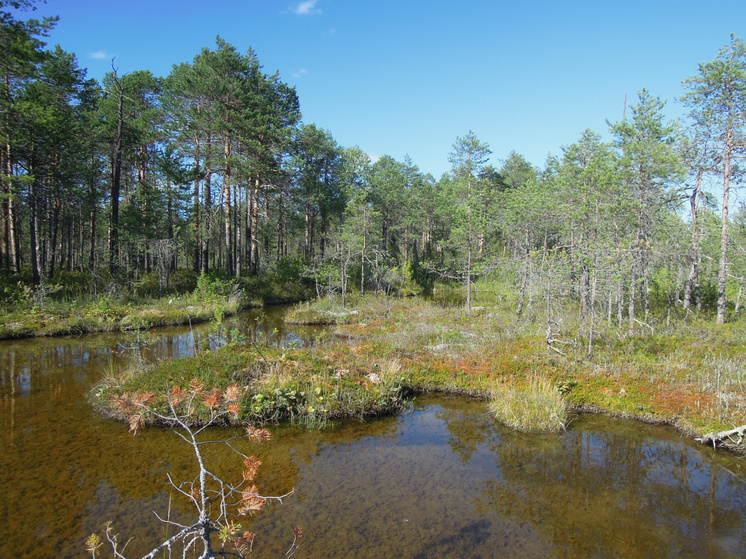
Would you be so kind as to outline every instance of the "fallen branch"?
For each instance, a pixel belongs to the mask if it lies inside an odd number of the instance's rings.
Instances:
[[[635,319],[633,319],[635,323],[639,324],[641,326],[648,327],[646,328],[650,329],[651,334],[654,334],[654,328],[650,325],[639,320]]]
[[[706,434],[701,437],[695,438],[695,440],[703,444],[712,444],[713,448],[717,448],[718,443],[725,441],[726,439],[730,442],[736,445],[742,444],[746,430],[746,425],[741,426],[733,429],[718,432],[714,432]]]
[[[552,350],[561,355],[566,357],[567,355],[563,352],[554,346],[553,344],[559,340],[547,340],[547,347]]]
[[[293,494],[293,490],[281,496],[261,496],[253,482],[261,462],[254,457],[246,455],[230,443],[236,440],[243,439],[259,442],[269,440],[269,431],[249,425],[244,435],[231,437],[221,440],[198,440],[199,436],[207,429],[230,417],[230,423],[237,423],[239,407],[238,402],[242,396],[242,390],[236,383],[223,390],[206,391],[202,383],[195,377],[186,389],[166,386],[165,392],[157,396],[150,392],[118,396],[116,405],[119,412],[129,416],[130,429],[135,435],[144,427],[146,415],[170,427],[172,431],[192,448],[198,467],[198,474],[191,482],[187,481],[178,484],[167,474],[171,487],[191,502],[197,515],[197,520],[189,526],[165,519],[155,513],[157,520],[180,530],[151,550],[143,559],[153,559],[162,553],[170,558],[175,549],[182,550],[181,556],[185,557],[201,552],[200,559],[221,557],[249,557],[256,536],[231,519],[236,516],[246,516],[262,509],[269,500],[281,501]],[[236,484],[228,483],[207,469],[201,447],[208,444],[225,444],[244,459],[241,480]],[[112,532],[112,523],[107,522],[105,536],[116,559],[126,559],[125,551],[130,539],[120,548],[118,535]],[[102,545],[102,538],[94,533],[86,539],[86,550],[96,559],[96,552]],[[192,425],[194,410],[199,403],[209,415],[201,425]],[[297,548],[303,530],[298,526],[294,530],[294,539],[285,557],[293,556]],[[167,401],[168,411],[158,411],[163,400]],[[236,552],[226,550],[226,546],[232,546]]]

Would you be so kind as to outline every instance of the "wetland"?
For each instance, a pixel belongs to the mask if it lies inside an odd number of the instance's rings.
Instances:
[[[617,556],[680,557],[739,557],[746,554],[746,473],[739,456],[699,445],[673,427],[625,421],[602,415],[579,414],[560,435],[527,435],[506,429],[488,417],[484,400],[440,391],[419,392],[402,413],[369,419],[335,419],[319,429],[288,421],[270,427],[273,440],[244,449],[263,461],[256,483],[265,495],[296,491],[281,504],[274,502],[248,521],[257,537],[253,553],[260,557],[278,557],[289,546],[293,525],[303,525],[304,535],[296,557],[594,557]],[[262,341],[264,351],[317,351],[355,354],[349,338],[332,336],[328,328],[286,325],[284,307],[244,312],[218,332],[213,325],[160,329],[136,336],[143,346],[135,353],[132,334],[11,341],[0,346],[3,436],[0,451],[2,514],[6,519],[0,544],[0,557],[84,557],[85,538],[110,519],[123,538],[133,538],[126,552],[138,557],[171,534],[152,512],[185,519],[190,511],[167,484],[167,473],[175,479],[191,478],[194,468],[191,451],[167,429],[150,428],[133,438],[122,423],[98,415],[85,396],[107,374],[130,367],[133,360],[189,359],[196,346],[210,352],[226,340],[220,332],[238,333],[243,344]],[[205,459],[227,478],[240,476],[240,462],[232,452],[212,448]],[[236,428],[214,429],[215,438],[229,436]]]

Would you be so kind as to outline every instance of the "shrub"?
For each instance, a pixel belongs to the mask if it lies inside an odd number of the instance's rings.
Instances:
[[[226,297],[230,297],[234,283],[231,278],[221,278],[215,274],[208,275],[203,273],[197,279],[197,285],[193,294],[202,302],[210,303],[221,302]]]
[[[488,406],[489,413],[498,421],[511,428],[528,433],[544,433],[559,432],[564,430],[567,424],[565,399],[563,395],[548,378],[539,376],[531,376],[527,386],[506,386],[494,391]]]
[[[302,258],[284,258],[279,260],[274,264],[274,268],[270,271],[274,276],[273,280],[279,283],[295,282],[299,282],[302,280],[305,270],[306,265]]]
[[[197,286],[197,280],[198,276],[192,270],[186,269],[178,269],[171,274],[170,281],[170,285],[173,292],[179,295],[192,292]]]
[[[139,298],[155,298],[161,295],[159,288],[158,275],[157,273],[149,273],[141,275],[139,280],[134,283],[134,295]]]
[[[57,300],[68,300],[73,299],[90,294],[93,290],[95,279],[91,273],[86,271],[73,271],[64,269],[58,271],[55,275],[52,281],[58,288],[54,294],[53,298]]]

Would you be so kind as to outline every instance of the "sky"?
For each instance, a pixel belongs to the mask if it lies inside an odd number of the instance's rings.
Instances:
[[[49,0],[19,18],[57,15],[61,19],[47,41],[77,55],[80,66],[88,69],[88,76],[100,80],[114,65],[120,74],[147,69],[159,76],[167,76],[175,63],[190,62],[203,47],[213,48],[218,35],[243,52],[253,48],[268,75],[278,72],[283,81],[297,88],[303,121],[328,130],[342,147],[358,146],[375,158],[387,154],[402,162],[408,155],[421,171],[437,177],[451,169],[447,158],[456,140],[471,131],[493,151],[490,163],[498,167],[513,150],[541,168],[549,155],[558,156],[588,128],[608,139],[608,122],[621,121],[626,103],[633,105],[642,87],[667,101],[665,113],[669,118],[685,117],[686,109],[677,100],[684,92],[681,81],[697,73],[698,64],[713,60],[734,34],[746,40],[746,0],[590,0],[510,0],[420,0],[142,0]]]

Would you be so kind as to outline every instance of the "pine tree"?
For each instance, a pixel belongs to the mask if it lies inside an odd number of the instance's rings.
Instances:
[[[485,185],[480,178],[491,153],[488,145],[480,141],[473,132],[469,131],[464,137],[459,137],[453,145],[453,150],[449,157],[449,161],[452,165],[452,174],[454,179],[456,195],[453,200],[456,217],[455,227],[451,232],[451,239],[463,252],[463,279],[466,289],[466,307],[467,313],[471,314],[471,300],[472,278],[475,246],[480,236],[481,230],[487,226],[487,221],[479,211],[479,205]]]
[[[629,334],[634,334],[636,319],[636,303],[641,292],[646,315],[649,311],[653,252],[657,225],[663,222],[662,217],[670,200],[666,188],[674,178],[678,178],[682,170],[679,153],[676,147],[679,133],[677,125],[664,119],[662,111],[665,104],[660,98],[654,97],[644,88],[638,95],[638,104],[631,106],[633,118],[611,125],[611,130],[615,137],[615,144],[621,154],[619,194],[627,197],[633,220],[630,231],[631,237],[626,240],[632,259],[629,272],[628,308]]]
[[[699,129],[707,131],[707,136],[712,139],[713,149],[717,150],[722,167],[723,188],[721,214],[720,253],[718,271],[718,290],[717,321],[720,325],[725,322],[726,310],[726,288],[728,273],[728,234],[731,184],[736,168],[736,158],[740,156],[738,148],[743,145],[744,127],[746,123],[746,45],[737,37],[731,35],[731,42],[720,50],[715,60],[711,62],[700,64],[697,74],[685,80],[684,85],[689,91],[683,96],[683,100],[691,109],[690,116]]]

